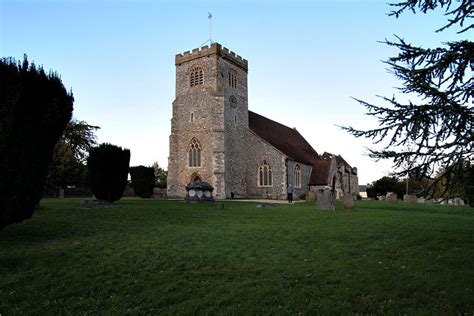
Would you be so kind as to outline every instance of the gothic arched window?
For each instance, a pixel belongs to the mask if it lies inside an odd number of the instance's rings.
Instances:
[[[188,153],[188,163],[189,167],[200,167],[201,165],[201,146],[198,140],[194,138],[193,138],[189,146]]]
[[[203,74],[203,70],[201,67],[197,66],[193,68],[192,67],[190,74],[190,86],[192,87],[194,86],[203,84],[204,78]]]
[[[294,187],[299,188],[301,188],[301,169],[299,165],[297,163],[294,169]]]
[[[263,187],[267,187],[272,186],[272,176],[273,178],[272,170],[269,164],[264,160],[259,167],[258,172],[258,186]]]

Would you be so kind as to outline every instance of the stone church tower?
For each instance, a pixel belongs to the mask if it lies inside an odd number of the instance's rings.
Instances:
[[[206,46],[175,56],[176,73],[176,95],[173,104],[170,141],[170,154],[168,164],[168,196],[186,196],[185,186],[191,181],[198,179],[208,182],[214,187],[213,195],[217,198],[223,198],[230,197],[230,192],[246,192],[246,179],[239,171],[246,169],[245,138],[249,126],[247,80],[248,64],[246,60],[218,44],[214,43],[210,46]]]
[[[173,105],[170,140],[170,154],[168,164],[167,192],[169,197],[184,197],[186,193],[185,187],[189,183],[198,179],[210,183],[214,188],[214,198],[221,199],[232,197],[232,192],[236,198],[256,198],[285,199],[289,188],[293,190],[293,194],[296,198],[322,190],[330,190],[337,198],[347,194],[354,195],[358,193],[357,169],[350,166],[341,156],[328,153],[318,154],[297,130],[248,110],[248,99],[247,84],[248,64],[246,60],[218,44],[214,44],[176,55],[176,95]]]

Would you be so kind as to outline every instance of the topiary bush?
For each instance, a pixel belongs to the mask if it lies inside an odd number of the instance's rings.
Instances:
[[[142,198],[149,198],[153,195],[153,191],[155,183],[154,167],[138,166],[130,168],[131,184],[132,189],[133,188],[136,195]]]
[[[111,144],[103,143],[97,147],[91,148],[87,162],[88,175],[92,193],[97,199],[112,203],[119,200],[123,195],[124,190],[127,183],[129,169],[130,151]]]
[[[58,75],[52,72],[46,74],[42,68],[29,63],[25,55],[23,63],[17,62],[13,59],[0,58],[0,225],[0,229],[12,223],[21,221],[31,217],[39,202],[42,197],[49,166],[51,162],[54,149],[72,115],[74,98],[71,92],[67,92]]]

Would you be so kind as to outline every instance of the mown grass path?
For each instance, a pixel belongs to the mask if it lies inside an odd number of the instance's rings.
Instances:
[[[279,205],[275,208],[258,208],[256,203],[224,202],[224,209],[216,209],[213,204],[187,204],[179,201],[124,199],[109,207],[82,208],[80,199],[45,199],[31,220],[5,228],[0,234],[0,314],[125,314],[171,314],[210,313],[230,314],[343,313],[424,313],[433,314],[474,313],[474,209],[470,207],[393,205],[375,201],[357,202],[353,212],[330,212],[316,211],[312,203]]]

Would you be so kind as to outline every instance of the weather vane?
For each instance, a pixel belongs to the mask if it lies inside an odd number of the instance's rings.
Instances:
[[[208,12],[209,26],[209,39],[202,44],[201,47],[208,43],[213,44],[212,37],[212,13]]]
[[[209,41],[212,45],[213,42],[212,41],[212,15],[209,11],[208,13],[209,25]]]

